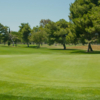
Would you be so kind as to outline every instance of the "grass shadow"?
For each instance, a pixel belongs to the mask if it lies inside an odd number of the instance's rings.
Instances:
[[[36,46],[30,45],[29,47],[25,46],[25,48],[32,48],[41,49],[48,48],[46,47],[40,47],[42,46],[39,47],[35,45]]]
[[[6,95],[6,94],[0,94],[0,100],[58,100],[59,99],[41,98],[41,97],[24,97],[24,96],[14,96],[14,95]],[[60,100],[60,99],[59,100]]]
[[[52,50],[59,50],[63,51],[72,50],[79,50],[77,49],[69,49],[63,50],[65,49],[60,49],[56,48],[58,49],[49,49]]]
[[[25,48],[38,48],[38,46],[28,46],[30,47],[25,46]]]
[[[85,50],[75,49],[77,50],[73,50],[71,53],[84,54],[100,54],[100,51],[96,51],[88,52]]]
[[[88,52],[86,50],[76,49],[65,49],[67,50],[61,49],[51,49],[49,50],[59,51],[63,51],[67,53],[74,54],[100,54],[100,51],[96,51]]]

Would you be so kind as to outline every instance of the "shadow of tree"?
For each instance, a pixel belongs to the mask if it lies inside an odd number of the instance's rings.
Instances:
[[[31,46],[27,47],[26,45],[26,48],[38,48],[38,46]]]
[[[83,54],[100,54],[100,51],[95,51],[89,52],[82,50],[78,50],[74,51],[74,50],[70,53],[74,53]]]
[[[61,49],[52,49],[50,50],[61,51],[66,51],[64,52],[70,51],[67,53],[76,54],[100,54],[100,51],[96,51],[88,52],[86,50],[74,49],[65,49],[67,50]]]

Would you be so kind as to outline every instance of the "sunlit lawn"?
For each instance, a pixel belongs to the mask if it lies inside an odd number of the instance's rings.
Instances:
[[[28,48],[25,46],[11,47],[1,45],[0,48],[0,100],[57,100],[55,99],[62,100],[67,100],[65,99],[72,100],[100,100],[100,52],[98,51],[93,52],[89,53],[85,52],[87,50],[71,49],[64,50],[57,48],[48,47],[43,46],[42,48],[37,49],[36,46],[32,46]]]

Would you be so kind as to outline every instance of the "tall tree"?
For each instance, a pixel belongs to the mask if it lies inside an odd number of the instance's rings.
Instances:
[[[31,34],[30,31],[31,33],[31,29],[28,23],[21,23],[21,26],[18,27],[20,28],[19,31],[24,42],[26,42],[28,47],[29,47],[29,38]]]
[[[100,24],[100,5],[99,7],[100,3],[100,0],[75,0],[75,2],[71,4],[70,9],[70,17],[69,15],[70,20],[74,23],[72,24],[75,24],[76,36],[79,38],[84,39],[88,39],[90,42],[90,40],[95,38],[95,33],[99,33],[99,37],[100,36],[100,32],[99,28]],[[88,50],[86,51],[90,52],[88,51],[93,51],[91,45],[89,41]],[[82,41],[84,42],[83,39]]]

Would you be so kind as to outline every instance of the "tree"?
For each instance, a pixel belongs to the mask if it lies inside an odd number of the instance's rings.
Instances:
[[[68,35],[69,31],[69,24],[65,19],[61,19],[55,23],[57,24],[57,25],[60,29],[58,33],[59,34],[58,41],[57,42],[62,44],[65,50],[66,48],[66,36]]]
[[[32,39],[38,46],[40,49],[40,44],[41,44],[46,41],[47,41],[47,34],[44,29],[45,28],[40,27],[36,26],[38,27],[34,27],[32,31]]]
[[[26,41],[28,48],[29,46],[29,38],[31,34],[30,31],[31,33],[31,29],[28,23],[21,23],[21,26],[19,26],[20,30],[19,28],[19,33],[20,33],[22,38],[25,43]]]
[[[55,43],[56,42],[57,43],[61,43],[63,46],[65,50],[66,48],[66,44],[65,46],[66,42],[66,35],[67,35],[69,31],[68,30],[68,22],[63,19],[60,19],[59,21],[55,23],[53,22],[48,23],[46,26],[46,31],[48,34],[49,41],[49,45],[51,45]]]
[[[61,43],[63,46],[65,51],[66,47],[66,35],[68,34],[67,29],[62,28],[61,27],[58,31],[54,32],[55,41],[58,43]]]
[[[92,47],[91,46],[90,41],[95,38],[95,33],[97,33],[95,32],[100,33],[100,28],[99,30],[100,22],[100,13],[99,15],[100,11],[100,5],[99,7],[100,3],[100,0],[75,0],[75,2],[70,5],[70,15],[69,17],[71,21],[72,21],[75,26],[75,29],[77,38],[79,38],[83,39],[81,42],[85,42],[83,40],[86,39],[89,41],[88,50],[87,49],[88,53],[90,51],[92,51]]]

